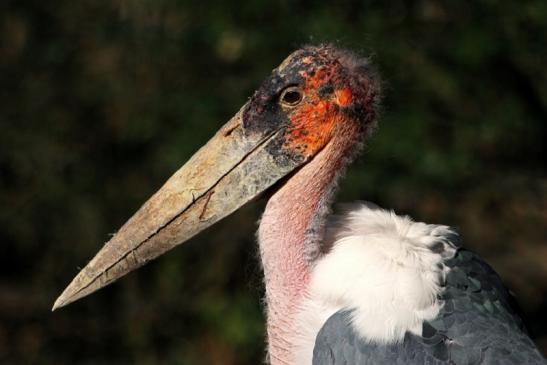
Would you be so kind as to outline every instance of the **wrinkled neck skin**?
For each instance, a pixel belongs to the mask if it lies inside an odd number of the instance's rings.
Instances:
[[[267,311],[268,356],[270,365],[292,364],[294,337],[298,335],[295,320],[298,308],[306,297],[311,268],[320,251],[320,244],[323,234],[324,223],[330,210],[330,204],[337,178],[344,166],[348,164],[352,148],[355,148],[355,140],[347,137],[345,141],[332,139],[309,163],[304,166],[279,189],[269,200],[260,223],[258,237],[265,279]]]

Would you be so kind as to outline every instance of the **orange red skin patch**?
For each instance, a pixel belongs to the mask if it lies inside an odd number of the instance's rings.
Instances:
[[[336,99],[337,104],[342,107],[346,107],[350,105],[351,105],[353,99],[353,95],[350,88],[344,88],[343,89],[337,90],[335,91]]]
[[[285,148],[299,153],[307,157],[311,157],[327,144],[336,130],[338,124],[347,122],[347,117],[341,112],[341,108],[347,107],[351,105],[353,98],[353,93],[349,87],[345,87],[338,89],[334,89],[333,93],[321,96],[319,91],[324,85],[333,84],[336,88],[336,75],[323,68],[316,71],[312,77],[302,70],[300,74],[305,80],[305,84],[303,88],[304,98],[302,103],[289,114],[290,126],[288,132],[287,139],[284,145]]]

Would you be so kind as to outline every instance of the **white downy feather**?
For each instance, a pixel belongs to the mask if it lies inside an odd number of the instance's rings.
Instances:
[[[455,254],[456,249],[447,239],[455,234],[449,227],[415,222],[411,218],[380,209],[371,204],[361,203],[351,208],[342,217],[331,217],[327,235],[333,239],[330,251],[318,260],[313,269],[308,297],[300,309],[297,321],[298,335],[294,340],[295,348],[295,364],[311,364],[315,338],[326,320],[339,310],[352,310],[352,324],[357,334],[367,341],[382,343],[392,343],[402,340],[406,331],[421,335],[423,321],[434,319],[440,308],[437,297],[447,270],[442,262]]]

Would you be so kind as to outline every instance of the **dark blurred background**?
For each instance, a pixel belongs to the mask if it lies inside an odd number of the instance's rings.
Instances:
[[[168,0],[60,1],[2,0],[0,12],[0,364],[258,364],[264,357],[264,320],[260,302],[263,291],[254,234],[263,203],[253,203],[195,239],[95,295],[55,313],[49,312],[54,299],[110,236],[211,134],[239,109],[265,76],[299,45],[329,41],[370,55],[385,79],[384,111],[377,134],[344,179],[337,201],[368,200],[423,221],[453,225],[459,229],[466,245],[486,258],[518,297],[538,345],[547,352],[547,187],[545,157],[547,130],[547,4],[546,0],[501,1],[487,0],[328,1],[176,1]]]

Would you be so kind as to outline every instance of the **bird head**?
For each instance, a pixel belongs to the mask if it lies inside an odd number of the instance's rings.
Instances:
[[[357,143],[373,128],[377,109],[378,85],[367,60],[329,45],[306,47],[291,54],[265,81],[238,113],[229,121],[134,214],[76,277],[55,302],[53,309],[64,306],[103,287],[185,241],[230,214],[310,161],[328,144],[343,140]]]
[[[378,95],[377,84],[370,66],[366,59],[357,57],[352,53],[328,46],[306,47],[291,54],[263,83],[250,100],[243,112],[243,127],[251,133],[257,130],[261,132],[281,127],[284,131],[275,148],[270,151],[274,154],[282,154],[290,158],[310,159],[330,141],[334,135],[361,137],[362,133],[370,130],[375,120]]]

